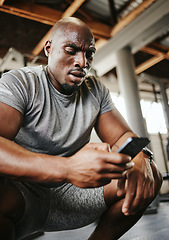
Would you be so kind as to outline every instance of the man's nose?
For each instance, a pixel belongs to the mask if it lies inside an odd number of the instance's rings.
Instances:
[[[80,51],[76,54],[75,59],[75,66],[77,66],[77,65],[81,67],[81,68],[85,68],[88,67],[87,59],[86,58],[86,54],[84,52],[80,52]]]

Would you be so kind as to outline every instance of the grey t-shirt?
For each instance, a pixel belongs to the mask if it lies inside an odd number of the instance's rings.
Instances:
[[[23,125],[22,126],[14,140],[18,144],[31,151],[53,155],[69,156],[77,151],[90,140],[91,131],[94,126],[99,115],[111,110],[114,108],[108,89],[98,80],[93,77],[88,77],[81,85],[80,90],[70,95],[63,95],[54,88],[47,76],[45,67],[39,66],[37,67],[27,67],[5,73],[0,80],[0,101],[16,109],[22,113],[24,117]]]

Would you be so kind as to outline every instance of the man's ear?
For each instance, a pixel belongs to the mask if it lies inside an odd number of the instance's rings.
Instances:
[[[44,48],[45,55],[48,57],[50,52],[51,45],[51,41],[47,40],[49,41],[46,41]]]

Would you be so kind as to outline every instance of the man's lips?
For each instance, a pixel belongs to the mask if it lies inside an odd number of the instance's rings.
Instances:
[[[84,71],[73,70],[68,73],[72,75],[73,75],[73,76],[81,78],[85,77],[85,75],[86,75]]]
[[[83,79],[81,78],[84,78],[86,74],[84,71],[75,70],[71,70],[68,74],[71,78],[73,83],[74,82],[77,83],[75,82],[79,82]]]

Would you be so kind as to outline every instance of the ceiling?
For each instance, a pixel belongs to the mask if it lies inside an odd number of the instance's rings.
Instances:
[[[50,30],[53,24],[60,19],[67,16],[75,16],[87,23],[93,32],[95,37],[97,50],[93,65],[99,76],[107,75],[111,73],[116,74],[116,63],[115,54],[118,49],[125,47],[130,47],[134,57],[136,67],[135,71],[137,75],[144,73],[149,74],[158,78],[165,83],[168,88],[169,84],[169,0],[73,0],[10,0],[0,0],[0,71],[4,71],[18,65],[12,65],[11,62],[16,63],[19,58],[24,65],[35,64],[46,64],[47,60],[43,52],[43,48],[45,41],[49,39]]]

